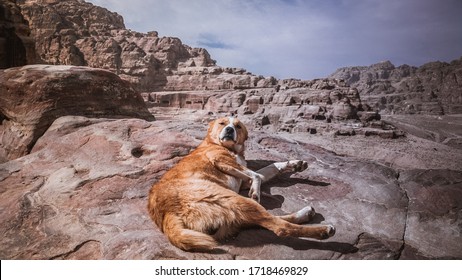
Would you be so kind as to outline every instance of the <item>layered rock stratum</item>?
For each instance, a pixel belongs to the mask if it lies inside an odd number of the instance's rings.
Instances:
[[[364,102],[368,104],[373,108],[385,114],[428,114],[433,115],[454,114],[458,114],[462,113],[462,57],[449,63],[441,62],[431,62],[418,67],[403,65],[396,67],[389,61],[382,62],[368,66],[345,67],[339,69],[328,77],[332,78],[342,79],[349,85],[358,89]]]
[[[409,66],[396,67],[386,62],[371,66],[339,69],[332,77],[310,81],[292,79],[282,80],[254,75],[243,69],[219,67],[206,50],[186,46],[177,38],[159,37],[157,32],[140,33],[126,29],[121,16],[83,1],[27,0],[0,0],[4,17],[0,17],[0,46],[22,46],[17,58],[10,59],[11,48],[1,48],[0,83],[0,259],[461,259],[462,169],[462,118],[460,114],[460,59],[450,63],[431,63],[418,68]],[[222,244],[214,254],[185,252],[171,245],[149,218],[146,208],[149,188],[173,165],[198,145],[205,136],[209,120],[236,113],[250,129],[246,155],[250,169],[258,169],[274,161],[301,159],[309,162],[309,168],[301,173],[283,176],[263,186],[262,205],[276,215],[293,212],[308,204],[318,210],[313,222],[335,224],[337,235],[326,241],[279,237],[261,228],[246,229]],[[37,62],[48,64],[14,67]]]

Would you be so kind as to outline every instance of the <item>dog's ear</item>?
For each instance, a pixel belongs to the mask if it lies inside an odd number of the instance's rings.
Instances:
[[[212,131],[216,120],[212,120],[214,121],[209,122],[208,131],[207,130],[207,135],[211,135],[211,133]]]
[[[208,130],[210,130],[213,126],[216,120],[213,120],[209,122],[208,126]]]
[[[245,125],[243,125],[242,128],[244,132],[244,140],[245,142],[248,138],[248,131]]]
[[[243,141],[244,141],[248,140],[248,131],[246,126],[243,122],[239,120],[241,128],[243,135]]]

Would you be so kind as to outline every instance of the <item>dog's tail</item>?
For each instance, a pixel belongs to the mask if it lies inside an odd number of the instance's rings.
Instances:
[[[188,251],[210,251],[217,247],[217,243],[213,237],[207,234],[197,231],[186,228],[181,220],[177,216],[169,214],[164,215],[163,230],[172,244],[181,249]]]

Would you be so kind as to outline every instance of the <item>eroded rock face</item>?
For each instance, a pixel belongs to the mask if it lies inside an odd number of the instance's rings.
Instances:
[[[31,36],[35,41],[38,60],[43,63],[88,66],[110,70],[131,83],[137,89],[144,92],[163,91],[230,90],[261,88],[290,88],[303,87],[313,81],[287,80],[279,81],[273,77],[265,77],[253,74],[241,68],[219,67],[204,48],[192,48],[183,44],[179,38],[160,37],[156,31],[145,33],[134,32],[125,28],[122,17],[103,8],[81,1],[74,0],[58,1],[44,1],[20,0],[19,4],[23,15],[29,24]],[[427,114],[456,114],[462,112],[461,59],[448,63],[432,62],[418,68],[406,65],[395,67],[391,62],[387,61],[368,66],[342,68],[333,73],[329,78],[344,79],[349,86],[357,87],[365,105],[383,113]],[[344,114],[349,106],[343,106],[336,109]]]
[[[449,63],[437,62],[433,62],[425,64],[419,67],[414,67],[406,65],[395,67],[391,62],[387,61],[368,66],[349,67],[341,68],[328,77],[342,79],[349,85],[358,89],[364,102],[383,113],[426,114],[436,115],[449,114],[460,114],[462,111],[462,85],[460,81],[462,80],[462,58]]]
[[[138,89],[143,91],[166,90],[225,89],[230,89],[242,87],[271,86],[275,79],[252,75],[243,69],[220,67],[211,58],[207,50],[200,48],[192,48],[182,43],[180,39],[169,37],[159,37],[156,31],[145,33],[136,32],[126,29],[122,17],[103,8],[81,1],[74,0],[58,1],[42,1],[24,0],[18,2],[25,18],[29,23],[32,35],[36,42],[36,50],[41,62],[51,64],[87,66],[109,70],[117,74],[122,78],[129,81]]]
[[[169,108],[173,110],[192,110],[196,112],[213,114],[218,113],[237,114],[254,129],[271,131],[302,132],[313,134],[328,134],[378,136],[384,138],[392,138],[401,137],[404,133],[381,121],[380,115],[376,112],[368,110],[367,106],[363,106],[357,90],[349,87],[337,80],[325,79],[309,81],[289,80],[280,81],[276,88],[263,88],[240,90],[220,90],[173,92],[163,92],[141,93],[151,112],[160,117]]]
[[[35,47],[33,38],[31,38],[29,26],[22,16],[20,8],[16,3],[16,1],[2,0],[0,2],[0,69],[30,64],[35,62]]]
[[[84,67],[39,65],[32,65],[16,68],[11,68],[0,71],[0,162],[20,157],[28,153],[37,140],[59,116],[74,115],[100,117],[132,117],[153,120],[154,118],[148,111],[140,95],[127,83],[109,71]]]

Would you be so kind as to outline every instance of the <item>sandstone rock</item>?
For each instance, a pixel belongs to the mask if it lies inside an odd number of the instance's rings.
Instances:
[[[95,69],[84,67],[37,65],[23,66],[0,71],[0,126],[0,162],[26,155],[30,151],[37,140],[47,129],[56,118],[67,115],[75,115],[99,117],[134,117],[154,120],[153,116],[148,112],[142,99],[128,84],[109,71]]]
[[[462,57],[449,63],[437,62],[427,63],[417,68],[406,65],[396,67],[388,61],[369,66],[351,67],[341,68],[329,76],[330,78],[343,79],[349,85],[358,89],[364,103],[383,113],[428,114],[434,115],[451,114],[458,114],[462,112],[462,86],[459,81],[462,79]]]
[[[35,48],[34,41],[30,36],[30,30],[27,23],[22,16],[20,8],[16,3],[16,1],[2,0],[0,2],[0,69],[30,64],[35,62]]]
[[[131,83],[137,89],[141,91],[190,90],[211,90],[273,87],[279,82],[273,77],[266,77],[254,75],[241,68],[219,67],[204,48],[193,48],[183,44],[180,39],[169,37],[159,37],[157,31],[152,31],[145,34],[125,29],[122,17],[103,8],[81,1],[74,0],[60,1],[39,1],[27,0],[18,2],[32,32],[36,45],[36,51],[42,63],[66,65],[88,66],[110,70]]]
[[[347,135],[373,135],[385,137],[394,137],[403,136],[394,127],[382,125],[369,129],[380,116],[377,112],[365,111],[357,90],[347,87],[344,83],[334,80],[325,79],[313,81],[281,81],[288,87],[272,88],[258,88],[242,90],[218,90],[171,92],[161,92],[141,93],[151,112],[157,116],[166,112],[164,108],[176,108],[179,114],[185,109],[194,110],[194,113],[209,114],[223,113],[232,114],[237,114],[254,129],[261,129],[270,131],[305,132],[312,134],[319,133],[323,134],[341,130],[345,122],[350,123],[348,129],[353,132]]]
[[[42,63],[87,66],[106,69],[118,74],[122,78],[131,82],[133,86],[142,91],[167,90],[225,89],[254,87],[257,83],[264,79],[251,74],[241,68],[228,68],[218,67],[205,48],[192,48],[182,43],[180,39],[169,37],[159,37],[157,31],[152,31],[145,34],[126,29],[122,17],[103,8],[81,1],[73,0],[45,2],[28,0],[19,2],[24,16],[29,23],[32,35],[36,42],[36,50]]]
[[[110,70],[131,83],[140,91],[217,90],[232,89],[267,88],[287,89],[301,87],[308,87],[327,90],[337,87],[326,79],[307,81],[289,79],[278,81],[273,77],[265,77],[254,75],[241,68],[218,67],[205,49],[186,46],[178,38],[160,37],[155,30],[144,34],[126,29],[121,16],[86,2],[74,0],[60,1],[41,1],[25,0],[18,1],[23,16],[28,23],[36,44],[36,52],[41,62],[53,64],[82,65]],[[453,114],[462,112],[462,99],[460,80],[461,59],[449,63],[429,63],[418,68],[405,65],[395,67],[389,60],[369,66],[341,68],[330,76],[347,85],[358,88],[365,101],[372,109],[387,113],[406,113]],[[29,48],[34,44],[28,43]]]
[[[156,231],[146,212],[146,196],[151,185],[161,173],[179,158],[189,152],[193,145],[199,143],[192,136],[170,132],[139,119],[112,120],[96,119],[89,119],[82,117],[64,117],[55,121],[44,136],[38,141],[31,154],[16,160],[1,165],[1,205],[2,237],[0,255],[2,259],[62,259],[83,258],[94,259],[103,258],[115,259],[186,258],[187,254],[168,246],[168,242],[160,232]],[[28,173],[27,179],[15,175]]]
[[[406,231],[404,237],[405,242],[404,251],[405,257],[414,259],[416,255],[421,256],[446,259],[451,258],[462,259],[462,238],[460,234],[462,227],[462,173],[449,170],[413,170],[400,173],[400,185],[406,192],[410,202],[408,209],[407,216]]]
[[[283,90],[276,90],[272,88],[262,88],[242,90],[219,90],[197,91],[175,92],[161,92],[143,93],[144,98],[148,105],[153,107],[160,106],[168,106],[180,108],[189,108],[191,104],[201,101],[203,105],[202,109],[214,112],[231,112],[235,111],[246,114],[254,114],[262,111],[263,108],[269,105],[296,109],[296,113],[307,118],[314,118],[325,114],[334,116],[338,119],[353,119],[357,118],[357,111],[362,110],[361,101],[357,92],[352,91],[347,87],[343,87],[333,83],[331,89],[318,89],[316,84],[311,87],[306,86],[302,88],[297,87]]]
[[[444,144],[457,149],[462,149],[462,117],[459,115],[431,116],[425,115],[392,115],[384,118],[387,123],[390,123],[402,130],[412,135],[438,143]]]
[[[340,156],[306,142],[310,141],[304,133],[304,140],[291,140],[281,134],[253,131],[247,145],[246,157],[250,168],[258,169],[271,162],[297,158],[309,161],[309,168],[301,173],[283,176],[263,186],[262,205],[275,214],[289,213],[311,204],[317,211],[315,222],[333,223],[338,233],[331,239],[322,242],[295,238],[280,238],[263,229],[247,229],[223,244],[221,253],[213,254],[184,252],[172,246],[150,220],[146,211],[146,201],[149,188],[167,169],[197,146],[205,135],[207,124],[214,116],[191,114],[185,116],[180,114],[178,118],[152,122],[139,119],[91,119],[83,117],[62,117],[56,120],[38,141],[29,155],[0,165],[0,209],[9,209],[0,211],[0,230],[3,237],[0,241],[0,258],[5,259],[198,259],[386,259],[409,258],[461,258],[459,246],[460,241],[458,215],[461,197],[458,186],[462,173],[458,171],[398,171],[372,161]]]
[[[457,115],[447,119],[412,119],[382,118],[378,112],[425,113],[438,114],[460,112],[460,60],[449,63],[431,63],[418,68],[382,62],[368,67],[344,68],[330,78],[307,81],[292,79],[281,80],[251,74],[244,69],[217,66],[205,49],[187,47],[177,38],[161,37],[154,31],[144,34],[125,29],[122,16],[82,1],[44,1],[20,0],[21,11],[10,2],[0,1],[6,12],[0,23],[0,35],[16,33],[27,50],[28,21],[41,60],[47,63],[85,65],[107,69],[143,91],[142,95],[151,112],[160,115],[157,122],[147,122],[153,118],[134,89],[110,72],[83,67],[51,66],[31,66],[0,71],[0,233],[0,259],[392,259],[461,258],[461,196],[460,137]],[[169,168],[198,145],[205,135],[207,123],[218,115],[238,113],[251,130],[246,155],[250,168],[258,169],[274,161],[302,159],[310,163],[309,169],[297,174],[283,176],[263,186],[262,205],[275,214],[290,213],[310,204],[318,211],[314,223],[333,223],[338,230],[334,238],[322,242],[295,238],[280,238],[265,229],[247,229],[225,242],[215,254],[184,252],[172,246],[150,220],[146,212],[147,194],[150,187]],[[409,138],[395,139],[401,135],[390,123],[410,133]],[[166,89],[172,92],[152,92]]]

